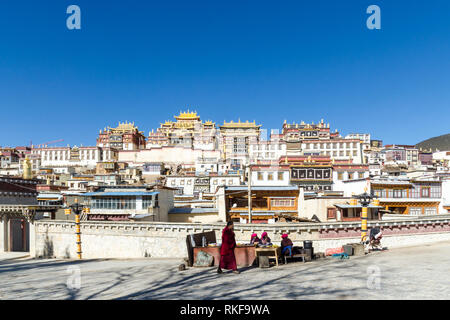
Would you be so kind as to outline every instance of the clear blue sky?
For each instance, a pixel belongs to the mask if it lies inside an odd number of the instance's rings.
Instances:
[[[125,120],[134,121],[145,134],[183,109],[197,110],[204,120],[211,119],[220,125],[224,120],[255,120],[267,129],[280,128],[284,120],[314,122],[324,119],[344,134],[352,132],[371,133],[374,139],[382,139],[385,143],[414,144],[424,139],[450,132],[450,1],[400,0],[342,1],[308,0],[258,1],[242,0],[116,1],[54,0],[5,0],[0,3],[0,102],[1,110],[0,145],[16,146],[64,138],[63,144],[94,145],[99,129]],[[71,4],[79,5],[82,13],[82,29],[73,31],[66,29],[66,8]],[[366,7],[375,3],[381,7],[381,30],[367,30],[366,25]]]

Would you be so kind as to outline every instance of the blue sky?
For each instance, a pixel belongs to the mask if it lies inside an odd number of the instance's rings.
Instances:
[[[399,0],[311,1],[292,0],[274,1],[227,0],[155,1],[130,0],[124,1],[46,0],[6,1],[0,2],[0,106],[1,110],[0,145],[15,146],[64,139],[63,145],[94,145],[99,129],[117,125],[118,121],[134,121],[145,134],[183,109],[196,110],[204,120],[210,119],[221,125],[224,120],[255,120],[267,129],[280,128],[283,122],[318,121],[322,118],[344,134],[355,132],[371,133],[374,139],[381,139],[386,143],[413,144],[430,137],[449,133],[450,101],[450,1]],[[76,3],[81,9],[81,30],[67,30],[66,25],[66,7]],[[381,30],[367,30],[366,25],[366,7],[376,3],[381,9]]]

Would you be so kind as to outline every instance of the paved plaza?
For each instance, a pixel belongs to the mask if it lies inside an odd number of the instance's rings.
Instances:
[[[255,267],[242,269],[239,275],[228,273],[218,275],[213,268],[190,268],[184,271],[178,271],[179,259],[98,260],[75,261],[69,260],[39,260],[23,258],[0,261],[0,299],[251,299],[450,299],[450,242],[441,242],[436,244],[388,250],[346,260],[328,258],[306,263],[296,262],[267,269],[260,269]]]

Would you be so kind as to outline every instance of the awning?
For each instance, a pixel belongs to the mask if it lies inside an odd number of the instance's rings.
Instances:
[[[137,215],[132,216],[134,215],[129,216],[129,219],[141,219],[152,216],[156,216],[153,214],[135,214]]]
[[[334,204],[335,207],[343,209],[356,208],[362,208],[362,205],[359,204],[359,205],[340,204]],[[373,209],[380,208],[384,208],[383,206],[379,206],[369,205],[368,208],[375,208]]]
[[[127,196],[149,196],[159,194],[159,192],[89,192],[82,195],[85,196],[91,197],[93,196],[98,197],[107,196],[111,197],[112,196],[120,197]]]

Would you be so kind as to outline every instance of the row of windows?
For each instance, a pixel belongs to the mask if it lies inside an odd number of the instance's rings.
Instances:
[[[70,159],[70,153],[69,151],[65,152],[66,151],[60,152],[54,152],[52,153],[43,151],[42,155],[42,159],[44,160],[51,161],[51,160],[55,161],[66,160]],[[85,160],[95,160],[96,156],[93,151],[89,151],[88,152],[84,152],[80,153],[81,154],[76,156],[78,157],[84,157]]]
[[[410,189],[377,189],[373,190],[373,194],[381,198],[437,198],[441,198],[441,186],[433,186],[431,187],[427,186],[425,187],[417,187]]]
[[[106,209],[117,210],[132,209],[136,209],[136,197],[122,197],[118,198],[110,197],[102,197],[100,198],[95,198],[91,199],[90,204],[92,209]],[[154,200],[154,204],[152,196],[142,196],[142,208],[145,209],[149,207],[158,207],[159,203],[158,202],[158,195],[155,195]]]
[[[345,142],[338,143],[334,142],[336,143],[309,143],[305,144],[305,149],[345,149],[343,148],[349,149],[353,149],[358,148],[358,143],[354,142],[349,142],[343,143]]]
[[[272,144],[268,145],[257,145],[251,146],[252,148],[250,149],[255,150],[282,150],[282,144]]]
[[[295,205],[295,198],[278,198],[280,199],[275,198],[273,199],[271,199],[271,206],[274,207],[294,207]]]
[[[183,185],[187,184],[188,185],[192,185],[192,181],[194,180],[189,179],[185,181],[186,180],[183,179],[179,180],[179,185]],[[228,181],[228,185],[233,185],[234,183],[232,179],[229,179]],[[226,181],[225,179],[221,179],[220,184],[224,185],[225,183],[226,185]],[[218,185],[219,181],[220,180],[213,180],[213,185]],[[176,180],[171,180],[171,185],[174,186],[176,185]]]
[[[102,197],[100,198],[95,198],[91,199],[90,206],[91,204],[91,209],[109,209],[113,210],[132,209],[136,209],[136,198],[134,197],[126,197],[114,198],[106,197]]]
[[[347,177],[348,175],[348,180],[355,179],[360,179],[364,178],[364,172],[348,172]],[[338,175],[338,180],[344,180],[344,172],[339,172]]]
[[[269,181],[273,181],[275,176],[277,177],[277,180],[284,180],[284,173],[282,172],[277,172],[276,175],[272,172],[267,172],[267,180]],[[264,173],[262,172],[258,172],[257,175],[257,180],[260,181],[264,180]]]
[[[260,159],[265,158],[275,158],[275,153],[271,152],[273,153],[255,153],[253,156]]]
[[[422,207],[410,207],[409,210],[409,215],[422,215],[423,213],[426,215],[436,215],[437,213],[437,211],[435,207],[424,208],[424,212],[422,211]]]
[[[337,157],[340,156],[338,157],[348,156],[346,157],[353,156],[357,156],[358,154],[357,150],[350,151],[350,150],[345,151],[341,150],[342,151],[325,151],[325,154],[329,156]]]

